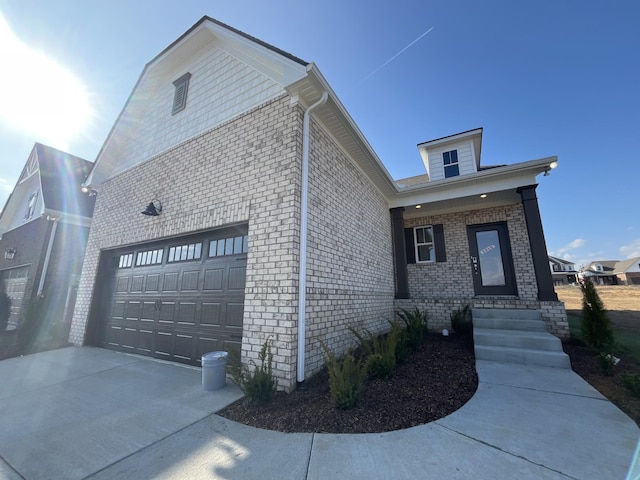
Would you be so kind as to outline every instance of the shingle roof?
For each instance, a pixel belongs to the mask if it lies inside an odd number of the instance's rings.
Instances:
[[[629,259],[623,261],[617,262],[614,269],[616,274],[621,273],[625,273],[627,269],[628,269],[633,265],[637,263],[640,263],[640,257],[637,257]]]
[[[95,202],[95,196],[89,196],[81,192],[81,186],[87,177],[93,165],[91,162],[51,147],[36,143],[35,147],[40,172],[43,200],[46,209],[91,218]]]

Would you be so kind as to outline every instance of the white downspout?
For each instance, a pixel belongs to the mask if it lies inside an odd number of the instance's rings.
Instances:
[[[299,280],[298,328],[297,380],[297,385],[299,389],[304,389],[305,371],[305,354],[306,332],[305,310],[306,304],[306,269],[307,265],[308,197],[308,187],[310,120],[310,115],[314,109],[324,104],[328,98],[328,94],[325,90],[320,99],[306,110],[303,117],[303,136],[302,169],[301,212],[300,237]]]
[[[43,294],[44,284],[48,269],[52,250],[55,239],[58,223],[61,218],[56,218],[53,224],[50,236],[46,254],[43,269],[41,274],[37,292],[38,297]]]

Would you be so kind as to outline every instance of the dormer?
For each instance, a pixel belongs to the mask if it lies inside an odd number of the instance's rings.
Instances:
[[[476,173],[480,170],[480,159],[483,128],[479,128],[418,144],[418,148],[427,172],[429,181],[439,180]]]

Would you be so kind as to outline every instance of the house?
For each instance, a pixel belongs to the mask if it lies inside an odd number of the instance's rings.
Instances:
[[[557,166],[555,157],[490,168],[481,167],[482,128],[418,144],[427,174],[395,182],[316,66],[211,18],[204,17],[145,66],[127,102],[106,139],[84,188],[98,194],[69,341],[198,365],[202,353],[236,347],[245,361],[256,360],[263,344],[271,338],[279,387],[289,391],[322,367],[322,344],[341,354],[355,342],[347,327],[377,331],[385,330],[399,308],[419,308],[429,311],[431,329],[449,327],[451,311],[461,306],[539,309],[551,332],[564,337],[568,332],[566,313],[553,288],[536,194],[537,177]]]
[[[566,260],[558,258],[553,256],[549,256],[549,263],[554,285],[569,285],[577,283],[578,279],[577,277],[578,271],[575,264]]]
[[[640,285],[640,257],[636,257],[625,260],[595,261],[586,266],[580,273],[581,278],[589,279],[599,285]]]
[[[579,274],[580,279],[587,279],[598,285],[617,285],[617,277],[615,274],[615,268],[619,261],[617,260],[605,260],[603,261],[596,261],[589,263],[586,267],[582,268]]]
[[[56,329],[60,340],[66,341],[68,334],[75,301],[75,293],[79,280],[95,199],[82,193],[81,187],[91,169],[92,163],[54,148],[35,143],[18,181],[0,214],[0,277],[12,302],[8,329],[16,329],[23,324],[26,307],[38,296],[44,297],[50,323],[47,327]]]

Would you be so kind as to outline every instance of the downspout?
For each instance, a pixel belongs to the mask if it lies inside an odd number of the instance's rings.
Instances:
[[[50,236],[44,263],[42,272],[40,278],[37,293],[38,296],[42,295],[44,287],[44,284],[48,269],[50,261],[51,255],[52,250],[55,239],[58,223],[61,218],[56,218],[54,221]]]
[[[306,304],[306,278],[307,256],[308,206],[309,147],[310,139],[310,115],[314,109],[324,104],[328,98],[328,93],[325,91],[317,102],[312,105],[305,111],[303,119],[303,136],[302,169],[301,209],[300,240],[299,277],[298,330],[297,376],[297,389],[305,390],[304,379],[305,381],[305,354],[306,332],[305,310]]]

